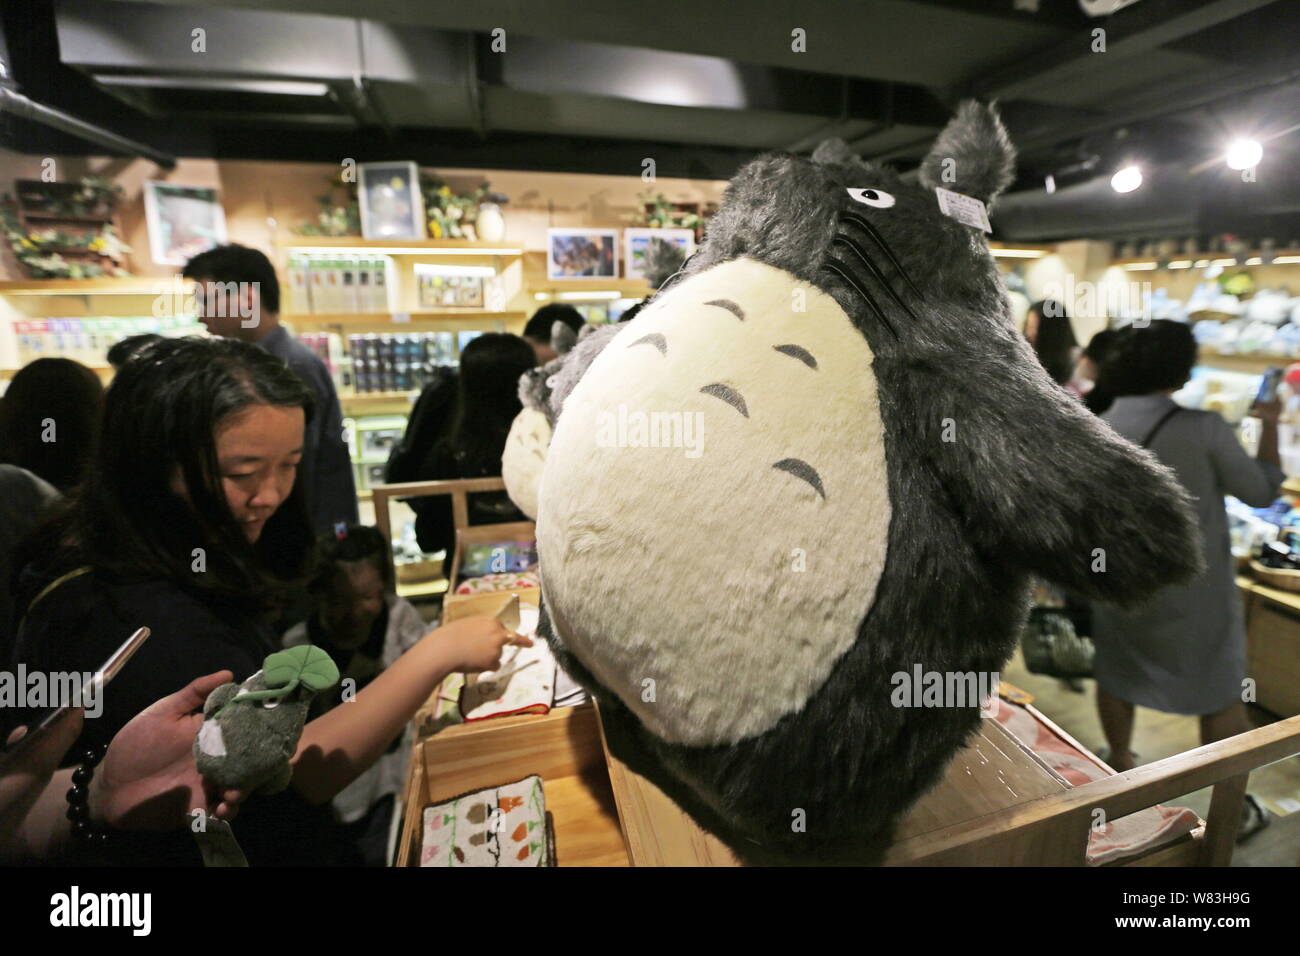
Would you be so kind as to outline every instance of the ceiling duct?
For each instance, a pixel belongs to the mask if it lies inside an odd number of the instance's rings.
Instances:
[[[144,157],[166,169],[173,169],[177,164],[176,158],[137,141],[122,136],[61,111],[38,103],[7,86],[0,85],[0,111],[50,127],[96,144],[114,152]]]

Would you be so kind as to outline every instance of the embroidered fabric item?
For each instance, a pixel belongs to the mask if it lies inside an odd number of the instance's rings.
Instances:
[[[463,595],[540,587],[538,576],[534,570],[520,573],[495,573],[464,580],[457,586],[455,594]]]
[[[531,647],[508,647],[504,654],[500,669],[468,676],[460,694],[460,713],[467,722],[514,714],[530,713],[543,714],[548,712],[554,702],[557,665],[546,642],[535,639]],[[520,605],[520,633],[535,636],[539,610],[533,605]]]
[[[555,865],[551,820],[546,811],[542,779],[536,774],[517,782],[480,790],[424,809],[421,866],[532,867]]]

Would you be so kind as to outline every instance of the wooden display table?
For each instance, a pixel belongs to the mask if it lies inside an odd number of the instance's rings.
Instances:
[[[1300,716],[1239,736],[1072,788],[997,721],[984,719],[968,745],[956,755],[941,781],[904,818],[886,862],[890,865],[1085,865],[1089,831],[1099,809],[1109,821],[1212,785],[1214,789],[1208,821],[1184,837],[1119,865],[1133,866],[1225,865],[1230,861],[1249,771],[1300,752]],[[556,859],[559,866],[738,866],[731,849],[702,829],[654,784],[609,755],[594,706],[553,709],[548,715],[510,717],[453,726],[416,742],[409,770],[397,866],[418,866],[425,806],[469,792],[540,774],[555,827]],[[494,613],[509,597],[508,593],[473,595],[444,609],[446,619]],[[1077,742],[1031,707],[1034,716],[1065,741],[1087,754]]]
[[[1243,597],[1247,633],[1248,675],[1255,680],[1256,703],[1273,713],[1286,718],[1300,713],[1300,594],[1268,587],[1243,576],[1236,580]]]

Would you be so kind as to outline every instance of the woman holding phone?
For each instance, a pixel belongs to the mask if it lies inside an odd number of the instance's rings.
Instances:
[[[132,354],[106,395],[101,437],[84,485],[44,535],[31,540],[15,596],[21,619],[14,660],[30,670],[92,672],[136,626],[148,626],[154,633],[104,694],[102,716],[85,722],[77,746],[105,745],[131,717],[189,680],[224,669],[242,682],[279,643],[270,623],[289,586],[301,578],[312,542],[298,475],[305,424],[312,412],[311,392],[284,364],[254,345],[223,339],[186,338],[159,340]],[[252,865],[329,863],[333,853],[328,801],[381,755],[448,672],[494,669],[506,644],[526,642],[491,618],[468,618],[429,633],[350,702],[307,724],[294,763],[293,783],[283,794],[251,800],[240,819],[239,839]],[[199,863],[199,856],[188,833],[152,838],[130,835],[130,853],[106,847],[104,862]]]

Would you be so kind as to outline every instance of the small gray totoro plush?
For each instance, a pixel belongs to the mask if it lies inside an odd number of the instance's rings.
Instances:
[[[527,517],[535,519],[538,508],[538,494],[557,410],[552,403],[552,394],[557,385],[567,382],[569,376],[579,376],[583,367],[599,352],[602,344],[623,326],[585,324],[577,334],[565,323],[558,321],[554,324],[551,342],[559,356],[542,366],[525,372],[519,380],[518,395],[523,407],[515,419],[508,434],[502,457],[502,476],[510,499]]]
[[[302,645],[268,655],[262,669],[240,684],[226,683],[212,691],[204,704],[204,719],[192,746],[198,771],[222,789],[239,789],[249,793],[274,794],[286,788],[292,777],[291,759],[296,752],[313,696],[339,682],[338,668],[326,652],[312,645]]]
[[[1153,456],[1122,438],[1049,379],[1011,319],[1007,296],[982,232],[939,208],[939,187],[987,204],[1013,179],[1014,152],[994,108],[963,103],[910,184],[833,142],[810,158],[768,153],[736,174],[701,248],[632,320],[607,337],[579,344],[551,380],[546,400],[556,420],[541,485],[537,535],[544,608],[539,628],[563,668],[597,697],[610,749],[751,862],[871,863],[883,859],[901,816],[933,785],[982,720],[974,680],[996,676],[1013,652],[1027,613],[1031,574],[1063,585],[1096,601],[1131,605],[1200,571],[1199,532],[1184,489]],[[918,673],[972,690],[968,699],[918,700],[898,687]]]

